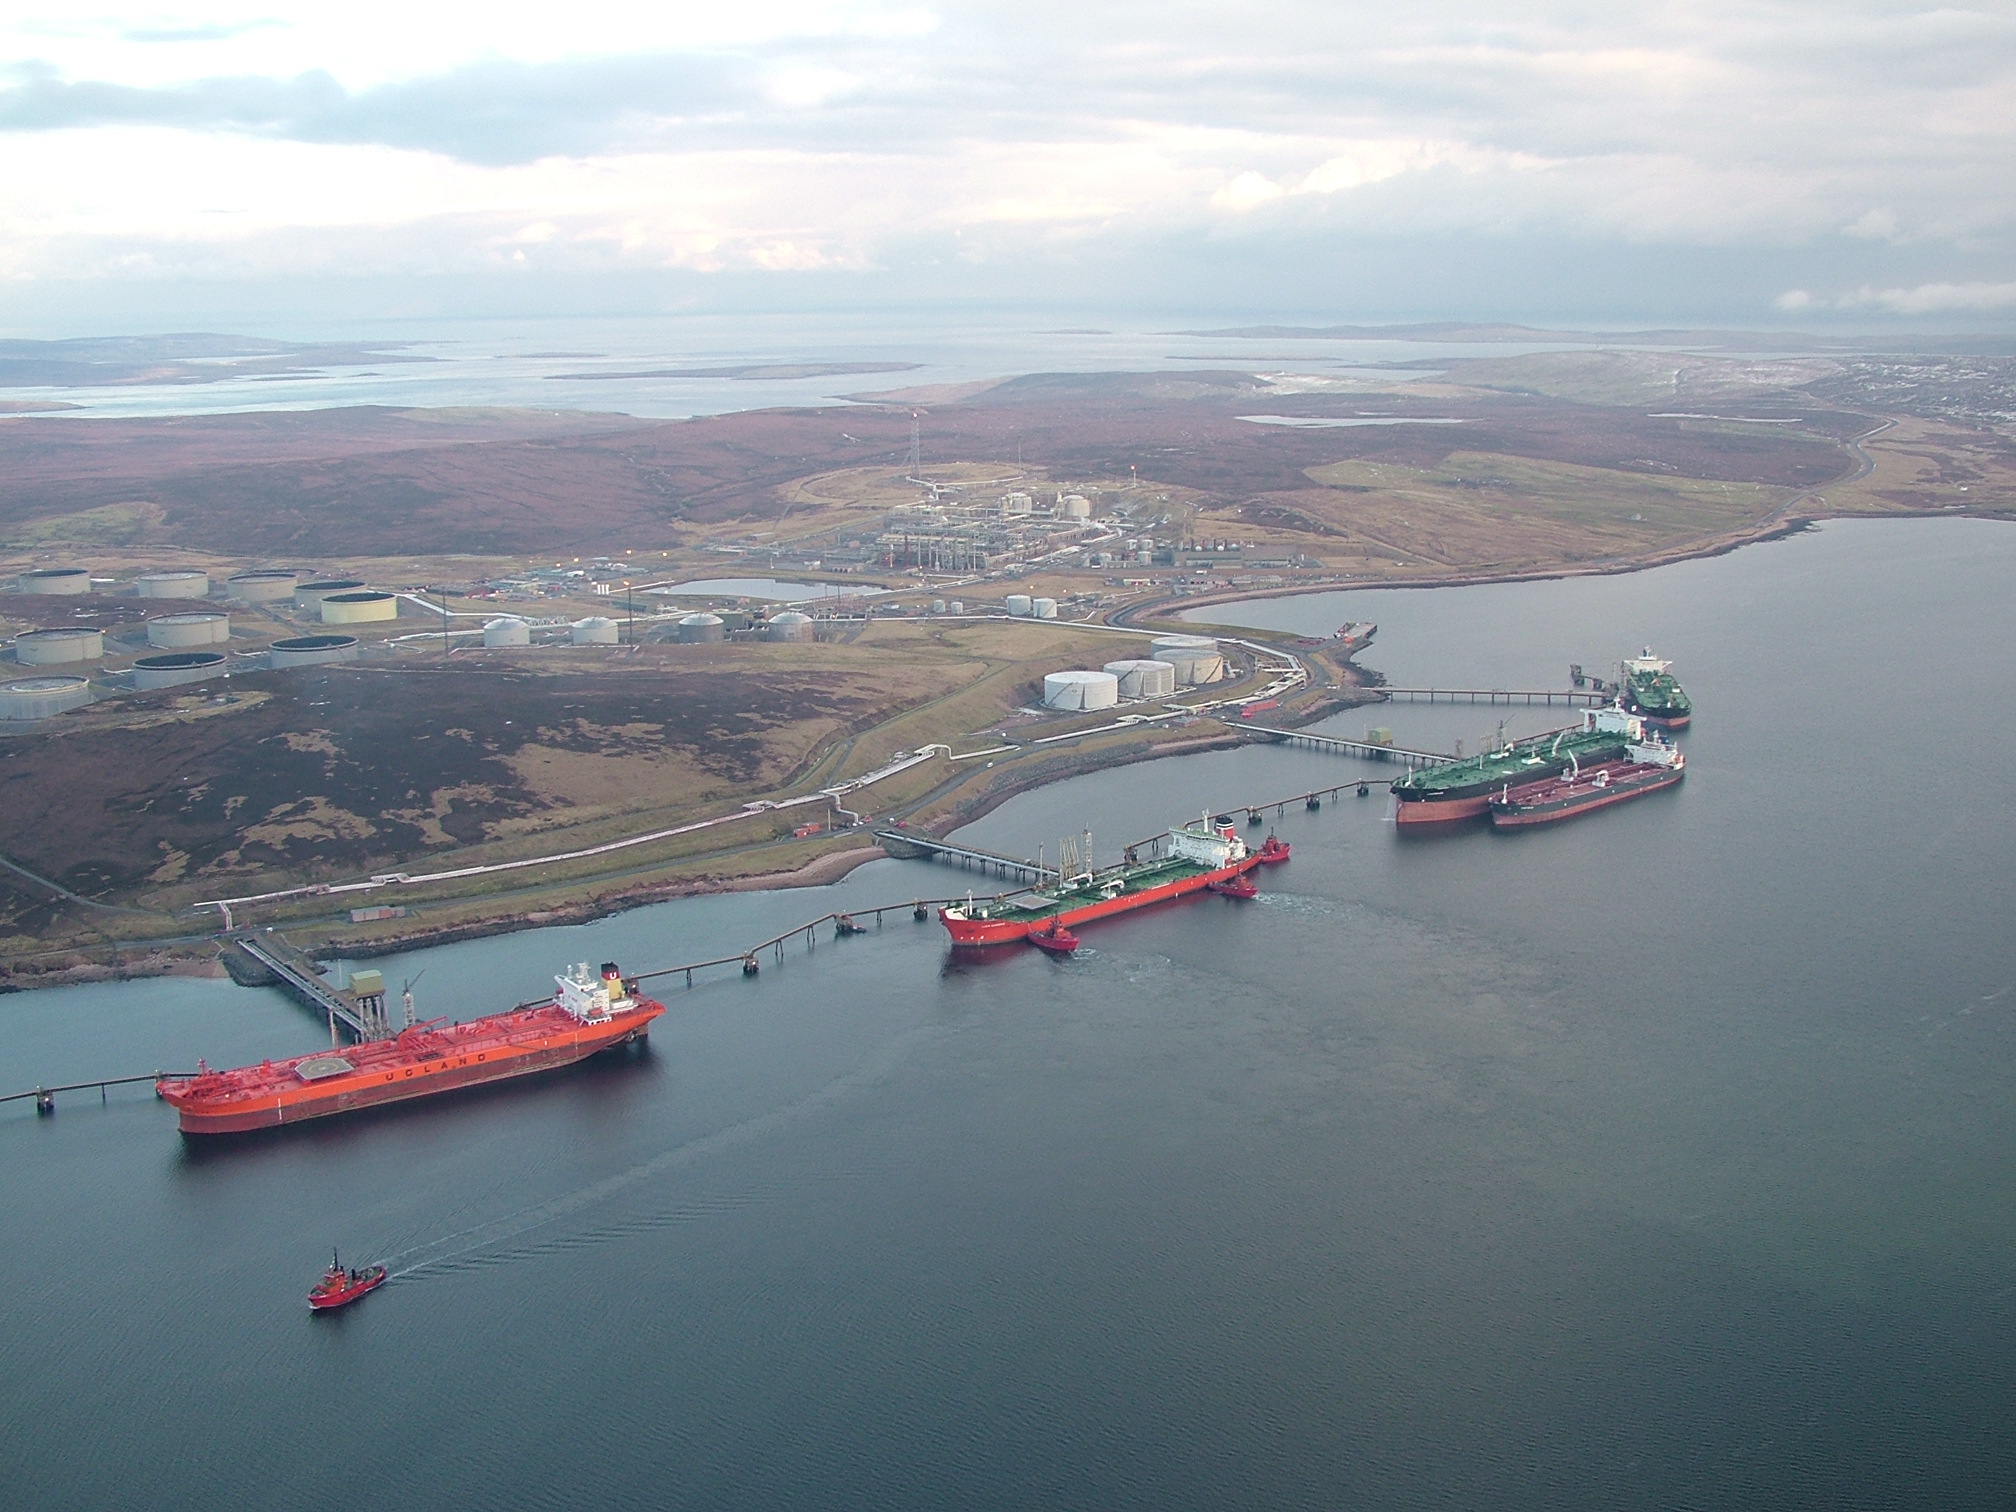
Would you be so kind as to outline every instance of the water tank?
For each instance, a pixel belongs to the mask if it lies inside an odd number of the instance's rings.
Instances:
[[[17,591],[26,594],[51,595],[76,595],[91,592],[91,582],[89,569],[74,567],[35,569],[21,574],[17,580]]]
[[[1009,594],[1004,601],[1005,610],[1010,616],[1027,617],[1032,613],[1033,601],[1029,595],[1021,594]]]
[[[148,621],[146,629],[148,644],[158,648],[184,648],[229,642],[230,634],[229,615],[219,612],[201,612],[161,616]]]
[[[1034,617],[1040,619],[1056,619],[1058,609],[1057,602],[1054,598],[1038,597],[1031,600],[1031,612]]]
[[[1092,507],[1089,500],[1080,495],[1066,494],[1060,498],[1060,509],[1063,516],[1068,519],[1079,520],[1089,519],[1092,514]]]
[[[137,690],[150,691],[206,680],[226,672],[227,658],[221,652],[189,651],[140,658],[133,665],[133,683]]]
[[[1092,710],[1113,707],[1118,701],[1118,679],[1108,671],[1072,670],[1048,674],[1044,680],[1044,702],[1047,707],[1060,710]]]
[[[367,586],[362,580],[346,578],[317,579],[299,584],[294,591],[294,602],[297,609],[312,610],[318,608],[325,598],[332,595],[348,593],[363,589]]]
[[[269,663],[274,669],[281,669],[323,664],[351,660],[357,655],[359,642],[356,637],[342,634],[324,634],[276,640],[268,647]]]
[[[591,616],[573,623],[570,629],[571,642],[576,645],[612,645],[620,642],[620,628],[616,621],[605,617]]]
[[[250,603],[270,603],[294,598],[299,581],[299,573],[291,570],[262,570],[236,574],[227,579],[225,586],[227,597]]]
[[[342,591],[327,594],[320,599],[321,620],[326,624],[343,623],[364,623],[396,620],[398,613],[398,600],[390,593],[371,591]]]
[[[60,675],[28,678],[0,684],[0,721],[45,719],[90,703],[92,695],[88,679],[80,676]]]
[[[504,616],[485,622],[482,633],[482,643],[486,648],[515,647],[529,646],[531,640],[530,627],[525,620],[512,616]]]
[[[1171,635],[1157,638],[1151,644],[1150,653],[1153,658],[1170,663],[1175,669],[1178,686],[1194,686],[1219,681],[1225,675],[1225,663],[1216,641],[1206,637]]]
[[[62,627],[25,632],[15,640],[16,660],[25,665],[51,665],[94,660],[103,655],[103,634],[98,628]]]
[[[1165,698],[1173,695],[1176,685],[1176,668],[1161,660],[1131,659],[1106,663],[1103,670],[1117,677],[1119,696],[1123,699],[1142,699]]]
[[[811,641],[814,635],[814,622],[811,616],[798,611],[786,610],[770,617],[765,629],[765,638],[770,641],[789,642]]]
[[[706,643],[719,642],[725,639],[725,628],[723,620],[715,614],[702,612],[685,615],[678,621],[676,629],[677,640],[681,643]]]
[[[207,597],[211,588],[207,572],[190,570],[152,572],[140,575],[136,580],[137,595],[144,598],[199,599]]]

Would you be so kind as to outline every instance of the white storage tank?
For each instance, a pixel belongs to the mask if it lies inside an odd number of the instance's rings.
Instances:
[[[348,578],[327,578],[298,584],[294,592],[294,599],[297,609],[310,610],[317,609],[326,597],[349,593],[364,589],[368,586],[361,580]]]
[[[74,567],[36,569],[20,574],[17,580],[17,591],[26,594],[49,595],[75,595],[89,593],[92,589],[89,569]]]
[[[966,612],[964,602],[960,600],[952,600],[947,603],[946,612],[953,615],[962,615]]]
[[[326,624],[368,623],[397,620],[398,602],[394,594],[374,591],[345,591],[329,593],[320,599],[321,621]]]
[[[1044,684],[1044,702],[1047,707],[1060,710],[1093,710],[1114,707],[1119,700],[1118,679],[1108,671],[1070,670],[1045,675]]]
[[[153,571],[136,578],[137,595],[144,598],[199,599],[207,597],[211,588],[207,572],[191,570]]]
[[[162,616],[148,621],[146,629],[148,644],[158,648],[184,648],[229,642],[230,634],[229,616],[220,612],[202,612]]]
[[[942,614],[946,612],[946,601],[942,599],[934,599],[931,603],[930,612],[934,614]]]
[[[1008,616],[1027,617],[1032,613],[1033,601],[1029,595],[1021,594],[1009,594],[1004,601],[1004,607]]]
[[[249,603],[273,603],[293,598],[299,585],[299,573],[291,570],[258,570],[235,574],[227,579],[225,589],[227,597]]]
[[[801,642],[813,640],[814,635],[814,622],[811,616],[798,611],[787,610],[771,616],[765,627],[765,638],[770,641],[781,642]]]
[[[16,660],[25,665],[54,665],[94,660],[103,655],[103,634],[99,629],[83,627],[61,627],[24,632],[15,639]]]
[[[570,628],[570,638],[574,645],[609,645],[618,644],[620,640],[620,628],[615,620],[600,616],[592,616],[573,623]]]
[[[689,644],[722,642],[725,638],[725,624],[720,616],[704,611],[683,616],[678,622],[676,632],[678,642]]]
[[[504,616],[485,622],[482,634],[482,643],[487,648],[525,647],[531,645],[530,627],[525,620],[511,616]]]
[[[92,702],[93,697],[88,678],[72,675],[58,675],[21,679],[0,684],[0,721],[45,719]]]
[[[276,669],[283,669],[353,660],[358,653],[359,642],[355,636],[339,634],[324,634],[275,640],[268,648],[269,664]]]
[[[1106,663],[1103,670],[1117,677],[1119,696],[1123,699],[1141,699],[1164,698],[1173,695],[1176,685],[1176,670],[1173,665],[1159,660],[1131,659]]]
[[[1175,668],[1178,686],[1194,686],[1220,681],[1225,673],[1225,662],[1217,642],[1209,637],[1171,635],[1157,638],[1151,643],[1150,654],[1152,658],[1170,663]]]
[[[1001,501],[1002,514],[1009,516],[1029,515],[1034,509],[1034,498],[1026,492],[1018,491],[1006,495]]]
[[[1036,597],[1031,600],[1031,612],[1034,617],[1040,619],[1056,619],[1059,606],[1054,598]]]
[[[224,674],[227,666],[227,657],[219,652],[190,651],[139,658],[133,665],[133,683],[136,690],[151,691],[206,680]]]
[[[1066,494],[1060,497],[1060,509],[1063,516],[1068,519],[1079,520],[1089,519],[1092,514],[1092,507],[1089,500],[1078,494]]]

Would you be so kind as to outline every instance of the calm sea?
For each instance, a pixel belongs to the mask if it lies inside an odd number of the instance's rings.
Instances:
[[[66,1097],[52,1118],[0,1107],[0,1500],[24,1508],[1800,1508],[2005,1508],[2016,1485],[2016,933],[2012,933],[2016,528],[1950,521],[1850,524],[1630,578],[1292,599],[1215,614],[1324,631],[1350,616],[1383,626],[1365,661],[1400,682],[1559,686],[1569,660],[1600,667],[1648,643],[1672,658],[1701,709],[1683,787],[1552,831],[1401,839],[1377,796],[1267,812],[1296,854],[1251,905],[1208,898],[1091,929],[1080,958],[962,961],[904,909],[867,937],[796,947],[761,975],[674,988],[648,1058],[218,1149],[184,1144],[144,1088]],[[820,911],[957,890],[958,871],[887,861],[824,891],[701,899],[378,963],[431,1013],[468,1016],[526,996],[565,963],[615,958],[633,970],[736,948]],[[206,981],[143,981],[0,1000],[0,1088],[312,1049],[319,1026],[276,994]],[[966,833],[1020,851],[1090,825],[1102,855],[1187,815],[1391,770],[1256,748],[1097,774],[1016,799]],[[348,1314],[311,1320],[302,1300],[331,1244],[398,1277]],[[1475,740],[1494,714],[1394,706],[1332,722],[1390,724],[1404,744]]]

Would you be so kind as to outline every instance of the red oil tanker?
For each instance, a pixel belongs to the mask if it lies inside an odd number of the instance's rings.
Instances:
[[[393,1037],[230,1070],[200,1069],[193,1077],[162,1079],[156,1093],[176,1108],[183,1134],[224,1134],[263,1129],[512,1078],[569,1065],[610,1047],[646,1038],[650,1023],[666,1011],[662,1004],[636,994],[614,963],[604,964],[598,979],[582,964],[557,980],[552,1001],[455,1024],[440,1019],[411,1026]]]

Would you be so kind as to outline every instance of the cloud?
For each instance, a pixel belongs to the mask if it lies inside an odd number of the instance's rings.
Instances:
[[[1927,283],[1913,288],[1863,289],[1837,301],[1838,307],[1845,309],[1874,309],[1894,314],[1909,315],[1962,312],[1996,312],[2016,309],[2016,282],[1970,282],[1966,283]]]

